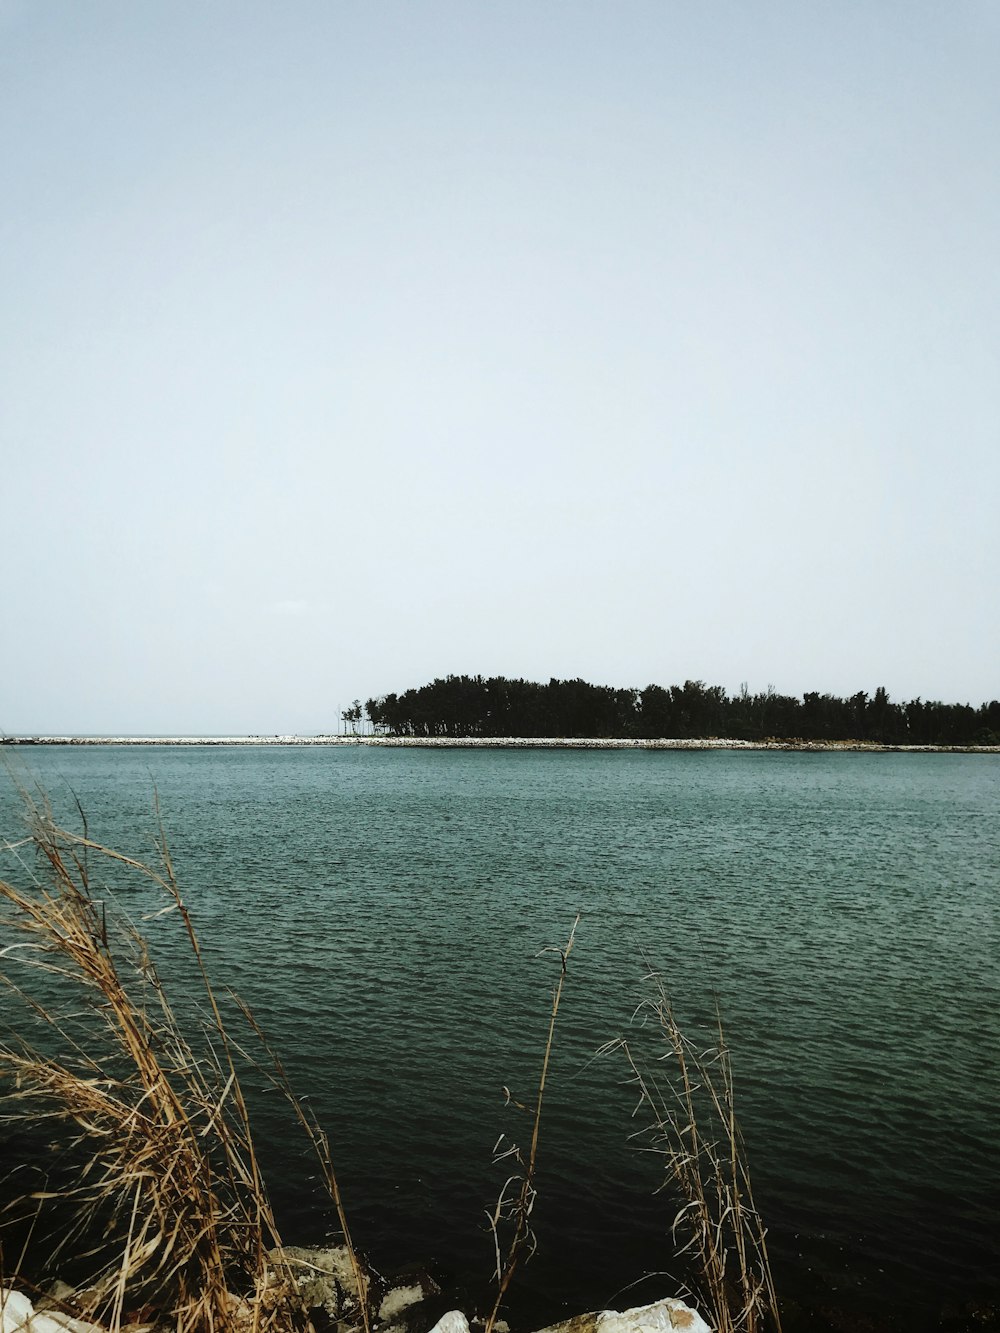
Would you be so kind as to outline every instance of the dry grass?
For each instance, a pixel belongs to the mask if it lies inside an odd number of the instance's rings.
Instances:
[[[575,941],[576,930],[580,919],[578,914],[565,946],[545,949],[542,953],[558,953],[560,960],[560,974],[554,990],[538,1088],[534,1105],[528,1108],[513,1099],[508,1088],[503,1089],[508,1102],[531,1114],[532,1128],[527,1160],[517,1145],[504,1146],[507,1137],[502,1135],[494,1150],[495,1162],[511,1161],[519,1168],[505,1180],[494,1208],[487,1214],[495,1245],[497,1292],[492,1309],[486,1321],[485,1333],[492,1333],[509,1286],[520,1263],[531,1257],[536,1247],[536,1239],[530,1219],[536,1198],[535,1181],[543,1099],[560,1004],[567,973],[567,963]],[[505,1253],[501,1237],[503,1232],[508,1236]]]
[[[678,1205],[671,1230],[676,1252],[688,1262],[692,1296],[719,1333],[781,1333],[780,1317],[766,1246],[766,1230],[754,1204],[744,1145],[736,1117],[731,1059],[720,1020],[708,1048],[700,1048],[679,1028],[661,977],[650,968],[651,995],[637,1013],[653,1023],[660,1049],[651,1064],[623,1037],[604,1049],[623,1051],[639,1096],[636,1115],[651,1117],[651,1125],[637,1136],[645,1148],[662,1158],[665,1189],[671,1190]]]
[[[290,1273],[268,1255],[281,1241],[256,1155],[238,1069],[247,1067],[245,1053],[234,1041],[206,972],[192,920],[182,897],[161,830],[159,869],[141,863],[57,826],[46,804],[28,799],[29,836],[20,847],[28,888],[0,880],[0,908],[5,928],[0,957],[0,978],[34,1018],[34,1038],[6,1032],[0,1049],[4,1117],[51,1125],[59,1141],[76,1149],[82,1166],[72,1186],[58,1190],[58,1205],[72,1204],[72,1222],[48,1263],[89,1258],[93,1266],[81,1312],[115,1331],[151,1306],[181,1333],[297,1329],[309,1324]],[[94,868],[137,881],[162,902],[150,916],[174,915],[200,980],[200,1015],[196,1024],[182,1023],[152,960],[144,931],[128,917],[121,898],[98,886]],[[269,1072],[315,1146],[349,1246],[346,1222],[326,1139],[291,1092],[278,1061]],[[49,1202],[44,1192],[31,1192],[20,1201],[44,1208]],[[357,1257],[350,1247],[359,1291],[365,1290]],[[362,1300],[357,1320],[368,1330],[368,1313]]]

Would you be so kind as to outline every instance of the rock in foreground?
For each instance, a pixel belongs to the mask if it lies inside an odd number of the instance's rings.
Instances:
[[[668,1298],[645,1306],[633,1308],[624,1312],[602,1311],[582,1314],[543,1329],[538,1333],[712,1333],[711,1329],[697,1312],[678,1299]],[[440,1320],[431,1333],[470,1333],[468,1321],[460,1311],[451,1311]]]

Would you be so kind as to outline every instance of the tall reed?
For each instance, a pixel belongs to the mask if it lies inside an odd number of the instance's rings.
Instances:
[[[706,1047],[698,1044],[679,1027],[661,976],[650,968],[648,978],[651,992],[636,1014],[651,1020],[660,1047],[652,1062],[625,1037],[608,1044],[604,1051],[618,1049],[624,1054],[638,1098],[636,1113],[652,1122],[635,1136],[661,1159],[664,1175],[662,1188],[672,1192],[677,1208],[670,1230],[677,1254],[689,1262],[691,1294],[720,1333],[781,1333],[780,1314],[766,1246],[766,1229],[754,1202],[744,1143],[736,1117],[732,1062],[718,1013],[714,1036]]]
[[[535,1252],[536,1242],[531,1216],[536,1198],[535,1180],[543,1101],[559,1009],[567,974],[567,966],[580,918],[578,914],[573,924],[566,944],[561,949],[551,945],[542,953],[558,953],[560,960],[560,972],[553,994],[537,1092],[533,1106],[527,1107],[512,1098],[508,1088],[504,1089],[507,1101],[530,1113],[532,1125],[530,1143],[526,1159],[519,1145],[513,1144],[500,1151],[506,1137],[502,1135],[495,1148],[495,1162],[511,1160],[519,1168],[506,1179],[494,1207],[487,1215],[495,1244],[497,1291],[494,1303],[486,1322],[484,1333],[492,1333],[508,1289],[519,1265]],[[501,1227],[510,1231],[505,1254],[501,1241]]]
[[[0,880],[5,947],[0,950],[0,981],[22,1001],[21,1016],[32,1015],[37,1030],[32,1040],[7,1028],[0,1042],[0,1080],[5,1118],[53,1125],[82,1157],[76,1181],[55,1191],[61,1203],[72,1205],[73,1220],[49,1262],[92,1260],[85,1312],[116,1333],[135,1306],[153,1304],[182,1333],[291,1330],[308,1325],[291,1273],[271,1253],[281,1241],[254,1144],[238,1068],[246,1063],[208,976],[193,922],[180,890],[161,825],[157,868],[116,852],[57,825],[45,800],[27,799],[29,835],[18,848],[28,886]],[[150,953],[144,921],[173,913],[200,984],[200,1017],[194,1025],[181,1019]],[[122,872],[161,900],[139,925],[126,912],[124,897],[100,886],[95,870]],[[311,1138],[350,1241],[327,1144],[291,1093],[279,1064],[273,1074]],[[351,1247],[359,1294],[364,1292],[359,1262]],[[369,1327],[364,1299],[360,1319]]]

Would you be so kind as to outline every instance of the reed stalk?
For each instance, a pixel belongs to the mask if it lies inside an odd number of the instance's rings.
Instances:
[[[494,1151],[494,1162],[513,1160],[520,1169],[506,1179],[494,1207],[487,1215],[494,1240],[497,1288],[494,1304],[486,1321],[484,1333],[492,1333],[509,1286],[520,1263],[532,1256],[537,1244],[531,1221],[536,1195],[535,1181],[542,1108],[558,1013],[567,973],[567,963],[574,944],[576,931],[580,918],[577,914],[566,944],[561,948],[549,946],[541,953],[558,953],[560,960],[560,973],[553,995],[538,1087],[533,1108],[513,1103],[523,1110],[531,1110],[532,1129],[527,1160],[517,1144],[500,1151],[506,1136],[500,1136]],[[504,1255],[500,1237],[501,1227],[513,1229]],[[508,1089],[504,1088],[508,1103],[514,1102]]]
[[[736,1116],[732,1063],[718,1010],[715,1032],[707,1047],[698,1046],[679,1026],[661,976],[650,968],[648,976],[651,993],[636,1013],[651,1020],[661,1048],[652,1065],[627,1038],[619,1038],[603,1049],[622,1051],[639,1097],[635,1114],[648,1116],[652,1123],[635,1136],[662,1161],[664,1180],[660,1188],[672,1191],[677,1207],[671,1226],[672,1242],[691,1270],[689,1293],[720,1333],[781,1333],[780,1315],[766,1244],[766,1229],[755,1205],[744,1144]]]

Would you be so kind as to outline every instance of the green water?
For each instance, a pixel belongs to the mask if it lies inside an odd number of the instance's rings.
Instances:
[[[593,1053],[627,1028],[642,991],[643,954],[663,970],[681,1018],[696,1027],[719,1001],[735,1056],[740,1106],[760,1208],[768,1221],[779,1288],[797,1300],[928,1314],[967,1294],[998,1295],[1000,1044],[1000,756],[330,749],[58,749],[32,750],[30,765],[68,820],[78,798],[94,837],[142,856],[150,850],[154,782],[175,861],[215,976],[248,999],[331,1136],[356,1237],[383,1268],[432,1257],[456,1283],[485,1289],[493,1255],[482,1217],[504,1179],[490,1152],[501,1130],[525,1138],[527,1125],[502,1104],[501,1085],[528,1098],[540,1059],[556,960],[538,950],[564,941],[577,911],[582,915],[561,1017],[541,1145],[536,1259],[522,1275],[514,1307],[546,1318],[602,1304],[647,1272],[673,1271],[635,1286],[619,1304],[651,1299],[677,1284],[656,1163],[630,1146],[632,1100],[621,1064]],[[331,1223],[300,1147],[261,1094],[262,1153],[290,1239],[317,1240]],[[17,835],[16,797],[9,787],[0,798],[0,833]]]

